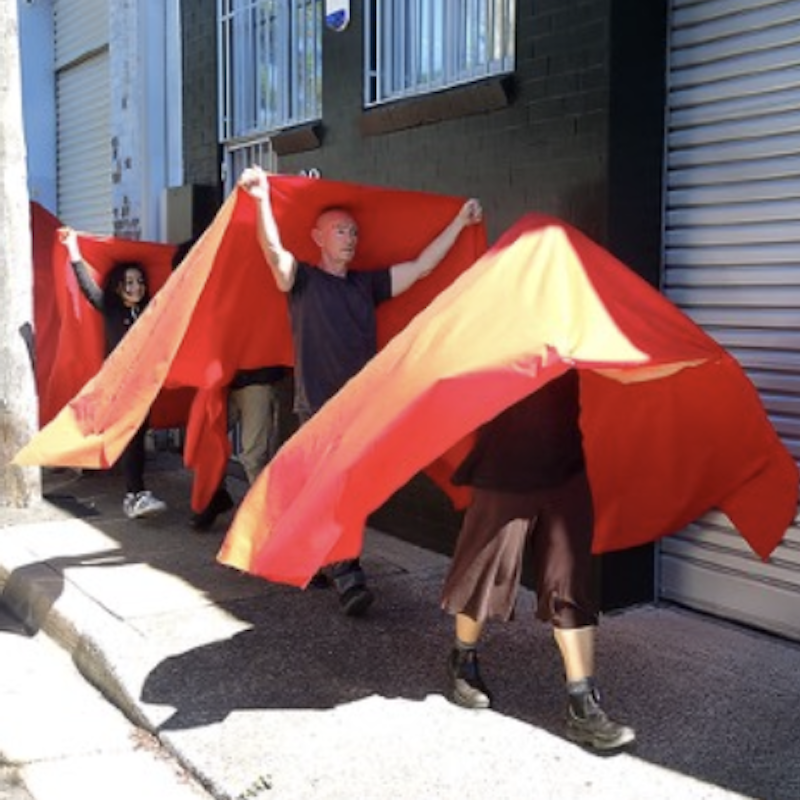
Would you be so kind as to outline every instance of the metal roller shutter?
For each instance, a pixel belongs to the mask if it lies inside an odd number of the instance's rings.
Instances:
[[[800,456],[800,0],[671,0],[664,248],[664,293],[738,359],[759,390],[773,424],[797,461]],[[794,526],[767,565],[754,556],[723,515],[714,512],[660,546],[660,596],[800,640],[800,532]]]
[[[57,187],[58,217],[77,229],[99,234],[113,234],[112,179],[112,149],[110,131],[110,83],[108,5],[106,0],[56,0],[54,7],[56,58],[57,170]]]

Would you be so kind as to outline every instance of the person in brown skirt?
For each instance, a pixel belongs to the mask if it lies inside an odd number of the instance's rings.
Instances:
[[[526,543],[529,538],[537,603],[536,617],[550,623],[564,664],[567,694],[566,737],[596,750],[612,751],[634,742],[635,731],[610,719],[602,709],[594,669],[595,636],[600,607],[594,589],[591,548],[594,518],[580,426],[579,375],[572,369],[501,413],[479,430],[474,447],[453,476],[454,484],[474,486],[473,499],[466,513],[443,591],[442,607],[455,616],[455,642],[449,658],[450,700],[471,710],[491,707],[491,697],[480,673],[476,647],[486,619],[511,620],[515,606]]]

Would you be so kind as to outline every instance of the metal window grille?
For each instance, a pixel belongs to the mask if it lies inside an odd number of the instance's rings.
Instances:
[[[229,142],[224,145],[224,153],[222,165],[222,180],[226,195],[232,191],[237,180],[243,170],[247,167],[257,165],[271,173],[278,173],[277,159],[268,137],[262,135],[253,139]]]
[[[491,76],[512,72],[515,64],[515,38],[516,0],[366,0],[365,5],[365,105],[370,106],[405,97],[424,94]]]
[[[219,127],[220,140],[225,142],[275,131],[321,118],[321,78],[322,0],[218,0]]]

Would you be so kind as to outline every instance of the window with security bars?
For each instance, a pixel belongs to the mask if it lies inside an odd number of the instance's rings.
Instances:
[[[428,93],[493,76],[513,72],[515,64],[515,38],[516,0],[365,0],[365,106],[373,106],[394,100]]]
[[[321,115],[321,82],[322,0],[218,0],[218,39],[220,139],[224,142],[280,130],[319,119]]]
[[[224,191],[226,195],[232,191],[236,182],[244,169],[256,165],[260,166],[268,172],[273,173],[278,173],[277,158],[272,148],[269,136],[263,134],[252,138],[230,142],[224,145],[224,149],[222,165],[222,176]]]

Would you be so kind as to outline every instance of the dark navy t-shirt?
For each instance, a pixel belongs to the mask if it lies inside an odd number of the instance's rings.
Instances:
[[[289,298],[293,341],[295,352],[295,411],[302,416],[313,414],[371,359],[377,351],[375,307],[391,297],[390,270],[350,271],[342,278],[303,263],[298,263],[295,279]]]

